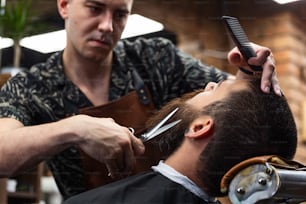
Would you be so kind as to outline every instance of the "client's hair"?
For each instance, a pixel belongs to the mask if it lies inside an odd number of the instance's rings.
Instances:
[[[211,195],[217,196],[221,195],[219,184],[223,176],[231,167],[244,160],[255,156],[268,155],[277,155],[288,159],[292,159],[296,151],[297,143],[297,131],[293,116],[285,97],[281,97],[277,96],[273,93],[269,94],[262,93],[260,89],[260,83],[257,79],[256,81],[250,81],[250,90],[236,92],[232,94],[224,100],[215,103],[205,107],[203,113],[209,115],[214,118],[215,124],[213,137],[202,154],[199,162],[202,162],[204,168],[200,170],[203,177],[202,179],[207,187],[207,192]]]

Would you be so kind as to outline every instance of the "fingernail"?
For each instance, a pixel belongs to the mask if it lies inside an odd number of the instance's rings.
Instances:
[[[274,87],[274,93],[279,96],[283,96],[283,94],[281,90],[281,89],[276,87],[275,89]]]
[[[280,96],[284,96],[284,95],[281,89],[278,90],[278,95]]]
[[[268,86],[266,86],[264,90],[266,93],[270,93],[270,87]]]

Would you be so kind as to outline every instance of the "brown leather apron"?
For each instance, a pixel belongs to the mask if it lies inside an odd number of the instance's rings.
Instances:
[[[130,127],[134,128],[136,137],[145,131],[145,122],[155,109],[152,99],[143,82],[139,83],[139,77],[136,81],[135,90],[117,100],[101,106],[92,107],[80,109],[78,113],[98,117],[109,117],[114,119],[119,124],[126,127]],[[119,179],[112,179],[108,174],[106,166],[85,154],[85,153],[81,151],[81,159],[84,170],[86,187],[88,190],[114,181]],[[154,143],[154,139],[145,143],[146,150],[144,154],[136,159],[136,164],[131,175],[147,170],[153,165],[155,165],[161,158],[161,154],[158,148]]]

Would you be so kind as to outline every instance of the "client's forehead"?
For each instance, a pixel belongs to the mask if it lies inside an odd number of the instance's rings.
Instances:
[[[207,91],[204,90],[193,97],[186,101],[186,103],[195,107],[201,109],[205,106],[209,105],[217,101],[219,101],[225,99],[228,95],[229,97],[231,93],[244,90],[249,89],[248,81],[244,80],[225,80],[215,85],[214,89]]]

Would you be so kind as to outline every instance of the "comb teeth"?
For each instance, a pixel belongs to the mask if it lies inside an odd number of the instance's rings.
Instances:
[[[251,45],[244,31],[239,22],[235,17],[227,16],[222,16],[222,18],[226,24],[226,25],[231,36],[234,42],[243,56],[246,62],[247,62],[249,58],[254,57],[256,57],[256,54]],[[248,65],[255,71],[262,71],[262,67],[260,66]]]
[[[233,40],[240,42],[238,43],[245,46],[249,46],[249,40],[246,35],[241,26],[239,22],[236,18],[227,16],[223,16],[222,18],[227,22],[227,25],[232,32],[232,37],[235,39]]]

